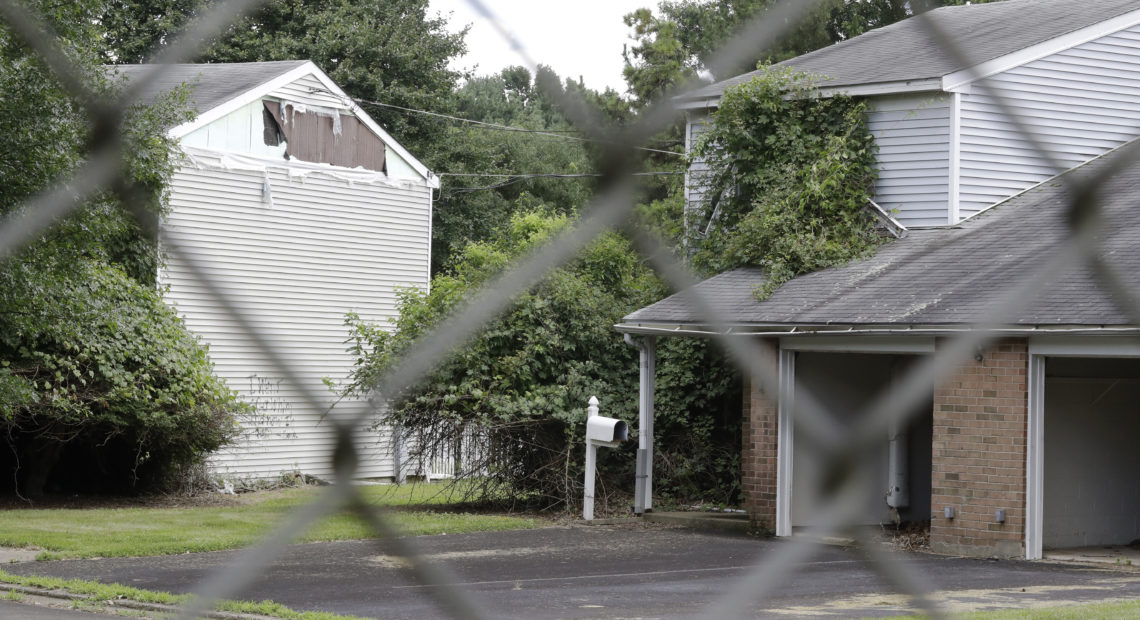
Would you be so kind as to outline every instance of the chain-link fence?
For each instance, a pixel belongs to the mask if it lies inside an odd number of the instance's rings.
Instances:
[[[1058,177],[1066,186],[1069,235],[1036,269],[1036,275],[987,299],[987,321],[948,332],[938,348],[872,401],[861,424],[847,433],[813,394],[798,392],[794,401],[797,439],[817,446],[828,484],[814,486],[817,532],[822,535],[863,535],[851,525],[857,521],[864,487],[858,469],[865,455],[882,450],[883,429],[903,425],[929,398],[930,388],[1003,334],[1002,329],[1060,274],[1081,266],[1090,269],[1135,325],[1140,325],[1140,303],[1120,273],[1097,251],[1103,223],[1097,189],[1133,163],[1140,148],[1125,145],[1109,162],[1079,177]],[[582,134],[604,145],[606,166],[597,193],[578,224],[508,271],[421,341],[375,387],[374,394],[399,394],[510,305],[512,299],[606,231],[617,229],[633,239],[639,251],[676,291],[696,285],[697,278],[636,221],[633,209],[640,158],[635,150],[678,119],[675,97],[685,91],[679,88],[647,108],[636,122],[626,127],[605,127],[571,91],[560,95],[559,105]],[[221,3],[153,61],[154,71],[133,81],[116,101],[103,100],[86,88],[59,45],[40,27],[34,13],[14,2],[0,2],[0,14],[16,35],[39,56],[77,101],[84,102],[95,139],[84,164],[63,184],[31,199],[0,231],[0,258],[7,258],[95,194],[110,189],[131,205],[138,193],[121,175],[124,142],[119,127],[136,94],[161,72],[159,65],[192,58],[201,44],[258,3],[254,0]],[[384,402],[345,403],[330,419],[339,437],[331,457],[337,477],[316,501],[298,510],[268,538],[196,588],[200,595],[184,610],[184,617],[197,617],[219,600],[240,595],[265,566],[284,554],[290,541],[325,515],[348,508],[361,516],[386,543],[385,551],[408,558],[415,578],[433,596],[441,609],[457,618],[494,617],[496,610],[477,607],[463,588],[447,586],[457,581],[446,565],[429,562],[418,552],[415,538],[398,538],[384,511],[365,502],[352,482],[357,461],[352,441],[362,422],[382,410]],[[754,605],[791,576],[788,568],[808,559],[817,549],[815,541],[799,539],[773,548],[707,615],[716,618],[747,616]],[[714,334],[744,374],[770,394],[778,394],[782,379],[778,363],[757,338],[736,336],[715,300],[692,297]],[[711,67],[735,66],[792,28],[821,3],[809,0],[785,0],[772,5],[723,47]],[[319,410],[323,397],[308,390],[274,344],[209,275],[193,251],[172,241],[165,249],[187,265],[220,306],[276,365],[276,371]],[[858,548],[885,579],[930,614],[940,613],[930,596],[936,586],[872,543]],[[1000,91],[987,94],[1057,174],[1067,167],[1057,162],[1053,145],[1035,133]],[[958,67],[975,67],[970,50],[962,49],[937,23],[921,14],[912,18]],[[477,0],[469,2],[494,23],[532,69],[538,64],[491,9]],[[144,226],[155,225],[149,218],[139,218]]]

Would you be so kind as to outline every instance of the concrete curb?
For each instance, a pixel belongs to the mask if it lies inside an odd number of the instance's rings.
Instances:
[[[156,612],[175,616],[182,612],[182,608],[178,606],[122,599],[98,599],[89,595],[77,594],[61,590],[51,590],[42,588],[12,584],[0,583],[0,594],[15,592],[31,598],[86,602],[103,607],[102,612],[115,615],[122,615],[117,612],[137,611]],[[279,620],[279,618],[255,614],[243,614],[234,612],[213,611],[205,613],[203,617],[219,620]]]

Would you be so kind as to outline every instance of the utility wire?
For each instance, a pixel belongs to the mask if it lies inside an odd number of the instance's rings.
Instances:
[[[567,140],[582,142],[594,142],[606,144],[617,144],[616,142],[573,136],[542,130],[534,130],[463,118],[444,114],[362,99],[352,98],[358,103],[388,108],[471,124],[498,130],[539,135]],[[673,155],[684,157],[683,153],[645,147],[632,147],[636,150]]]
[[[597,177],[602,175],[598,173],[437,173],[436,176],[477,177],[527,177],[529,178],[538,177],[577,178],[582,177]],[[632,173],[632,176],[652,176],[675,175],[684,174],[684,171],[648,171],[644,172]]]
[[[484,186],[452,188],[448,190],[447,194],[456,194],[497,189],[535,178],[591,178],[604,176],[596,173],[556,174],[527,174],[519,175],[443,173],[438,176],[466,176],[489,177],[507,177],[506,181]],[[655,176],[678,175],[685,174],[681,171],[656,171],[635,173],[630,176]],[[443,193],[441,189],[441,199]]]

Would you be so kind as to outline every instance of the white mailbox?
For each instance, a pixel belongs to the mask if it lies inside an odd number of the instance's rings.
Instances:
[[[586,451],[583,514],[584,520],[593,520],[596,453],[599,446],[615,448],[628,439],[628,427],[626,422],[612,418],[598,415],[599,400],[593,396],[588,400],[586,434]]]
[[[597,415],[588,418],[586,433],[587,441],[597,446],[616,447],[622,442],[628,440],[628,426],[626,422],[612,418]]]

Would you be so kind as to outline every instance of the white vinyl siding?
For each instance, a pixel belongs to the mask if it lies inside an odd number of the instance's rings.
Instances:
[[[692,222],[688,221],[693,213],[699,213],[706,194],[707,181],[704,179],[710,170],[709,165],[703,160],[698,159],[691,162],[687,170],[685,180],[685,208],[686,226],[698,226],[704,223]],[[711,121],[706,114],[695,114],[689,116],[686,127],[686,153],[691,152],[700,138],[708,129],[708,125]]]
[[[166,249],[172,240],[194,253],[204,273],[216,287],[227,294],[282,355],[283,360],[327,406],[334,398],[321,379],[344,380],[353,365],[346,348],[345,314],[351,310],[380,326],[396,315],[397,288],[428,287],[430,236],[430,190],[423,182],[393,181],[375,173],[264,160],[260,170],[247,158],[236,164],[224,154],[192,149],[193,158],[175,172],[171,185],[170,212],[164,219],[159,243]],[[296,469],[318,476],[332,475],[329,462],[335,430],[322,409],[309,408],[239,326],[193,275],[184,259],[168,251],[160,282],[169,289],[165,297],[208,346],[216,371],[246,401],[258,406],[258,412],[242,421],[243,440],[214,456],[211,465],[221,475],[265,477]],[[386,436],[366,431],[359,477],[387,477],[395,474]]]
[[[910,95],[875,97],[869,99],[868,125],[878,148],[877,158],[878,176],[875,188],[875,201],[907,227],[941,225],[947,224],[950,195],[950,162],[951,108],[949,96],[945,94],[920,93]]]
[[[349,108],[348,102],[344,100],[338,95],[332,92],[314,75],[305,75],[271,92],[270,97],[301,104],[346,110]]]
[[[283,142],[275,147],[264,144],[264,104],[260,101],[256,101],[186,135],[181,142],[183,146],[229,151],[283,159],[286,146]]]
[[[1140,135],[1140,27],[1134,27],[1020,66],[972,84],[968,93],[962,93],[960,215],[964,218],[1074,166],[1087,161]],[[999,106],[987,87],[1000,95],[1054,157],[1060,169],[1051,167]]]

